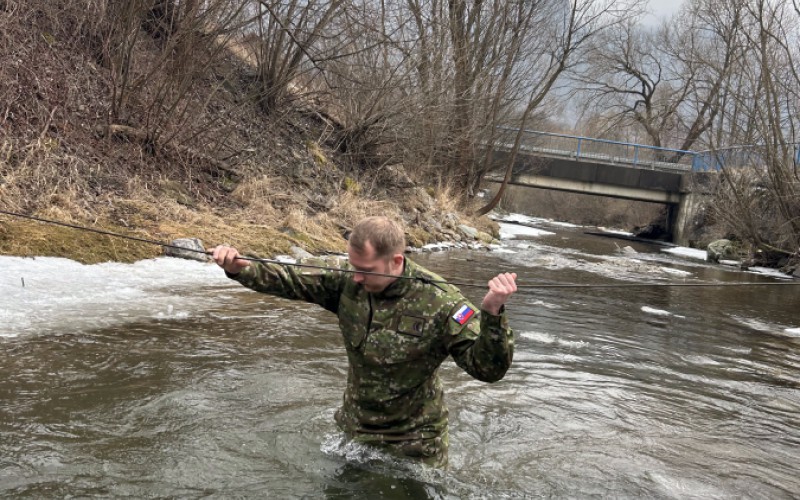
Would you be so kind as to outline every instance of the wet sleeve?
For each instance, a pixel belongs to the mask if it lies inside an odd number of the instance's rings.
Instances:
[[[347,277],[345,273],[333,270],[308,268],[270,263],[253,262],[249,266],[236,275],[225,274],[243,285],[256,291],[292,300],[302,300],[320,305],[330,311],[337,313],[339,298],[344,281]],[[342,268],[345,264],[342,259],[300,259],[299,263],[335,268]]]
[[[456,363],[460,367],[473,377],[484,382],[496,382],[503,378],[512,362],[514,345],[513,332],[509,326],[504,307],[499,315],[492,315],[484,311],[479,311],[469,302],[461,301],[449,313],[447,324],[448,351]]]

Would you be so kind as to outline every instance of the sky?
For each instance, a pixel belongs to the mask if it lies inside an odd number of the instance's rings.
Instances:
[[[644,25],[652,27],[656,25],[666,18],[678,12],[681,6],[687,0],[648,0],[647,11],[650,13],[642,19]],[[572,104],[568,104],[562,113],[561,119],[570,124],[574,124],[578,117],[578,113],[574,106],[577,103],[573,102]]]
[[[684,0],[649,0],[648,5],[648,11],[651,13],[647,17],[646,21],[654,23],[658,22],[659,19],[676,13],[682,4]]]

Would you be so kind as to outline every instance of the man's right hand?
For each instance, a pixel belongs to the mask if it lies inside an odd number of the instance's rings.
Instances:
[[[221,245],[212,249],[211,252],[213,260],[229,274],[234,275],[239,274],[242,270],[250,265],[250,262],[239,258],[240,254],[235,248],[225,245]]]

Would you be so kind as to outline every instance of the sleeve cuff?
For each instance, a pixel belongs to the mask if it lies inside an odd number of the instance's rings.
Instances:
[[[491,326],[501,326],[503,322],[505,315],[505,306],[503,305],[500,310],[499,314],[495,315],[490,313],[482,308],[481,311],[481,316],[486,323]]]
[[[226,271],[225,270],[225,275],[229,278],[238,282],[243,283],[249,280],[253,275],[253,263],[251,265],[243,269],[237,274],[232,274]]]

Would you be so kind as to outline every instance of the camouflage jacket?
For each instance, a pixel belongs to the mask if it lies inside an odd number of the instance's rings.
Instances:
[[[239,274],[231,277],[253,290],[281,297],[316,303],[337,315],[349,361],[348,379],[342,407],[336,414],[337,423],[350,437],[363,442],[385,442],[438,437],[447,429],[447,415],[438,368],[448,356],[452,356],[458,366],[478,380],[492,382],[500,380],[511,364],[513,352],[513,335],[503,311],[498,317],[479,311],[452,285],[426,283],[422,280],[398,279],[379,294],[369,293],[353,281],[350,273],[253,262]],[[443,279],[406,258],[404,276],[441,280]],[[341,268],[350,268],[345,260],[303,259],[302,263]]]

